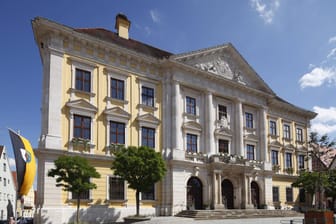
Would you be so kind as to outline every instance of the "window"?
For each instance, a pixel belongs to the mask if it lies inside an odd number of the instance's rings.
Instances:
[[[6,153],[4,151],[3,155],[3,159],[6,159]]]
[[[7,184],[7,180],[8,179],[4,178],[4,186],[8,185]]]
[[[91,118],[89,117],[77,115],[74,115],[74,136],[72,136],[76,138],[91,139]]]
[[[286,202],[293,202],[293,189],[290,187],[286,187]]]
[[[187,152],[197,152],[197,135],[189,134],[187,134]]]
[[[301,128],[297,128],[296,131],[296,141],[303,142],[303,132]]]
[[[279,164],[278,159],[278,151],[274,150],[271,151],[272,165],[278,165]]]
[[[290,153],[286,153],[285,156],[285,162],[286,168],[292,168],[292,154]]]
[[[224,140],[220,139],[219,141],[218,139],[218,149],[220,153],[229,153],[229,142],[228,140]]]
[[[80,193],[80,199],[83,200],[89,200],[90,198],[90,194],[89,190],[87,190]],[[74,192],[72,192],[72,200],[77,200],[77,196],[78,194]]]
[[[245,114],[246,122],[246,128],[253,128],[253,114],[251,113],[246,112]]]
[[[288,124],[284,124],[284,131],[283,135],[284,133],[284,138],[288,140],[290,139],[290,126]]]
[[[147,87],[143,86],[142,87],[142,104],[146,105],[147,106],[154,107],[154,89],[152,88]]]
[[[110,121],[110,143],[123,144],[125,144],[125,124],[123,123],[116,122]]]
[[[144,127],[142,127],[142,133],[141,131],[142,135],[142,146],[149,146],[147,147],[155,148],[155,129]]]
[[[246,157],[248,160],[252,160],[256,159],[254,157],[254,145],[247,144],[247,148]]]
[[[119,177],[109,177],[109,199],[112,200],[125,200],[125,183],[124,179],[123,179]]]
[[[76,89],[79,90],[87,92],[91,92],[91,72],[84,70],[76,68],[75,86]]]
[[[4,172],[6,172],[6,162],[5,164],[4,162],[3,167]]]
[[[124,100],[124,82],[123,80],[119,80],[117,79],[111,78],[111,97],[115,99]]]
[[[194,115],[196,115],[196,99],[191,97],[188,97],[187,95],[186,100],[186,113]]]
[[[223,118],[227,118],[227,110],[226,106],[220,105],[218,105],[218,119],[221,120]]]
[[[279,187],[274,187],[272,188],[273,196],[273,202],[279,202]]]
[[[298,155],[298,168],[300,169],[304,169],[305,167],[305,156],[303,155]]]
[[[144,200],[155,200],[155,185],[153,184],[148,191],[142,192],[141,195],[141,199]]]
[[[277,134],[276,126],[276,122],[274,121],[270,121],[270,134],[274,136],[278,135]]]

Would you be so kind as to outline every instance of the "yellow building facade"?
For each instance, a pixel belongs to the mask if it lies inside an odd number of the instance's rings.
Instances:
[[[89,180],[97,184],[97,188],[83,195],[81,216],[82,220],[107,223],[135,213],[135,192],[127,187],[127,183],[114,175],[110,168],[114,158],[112,152],[119,143],[128,146],[148,145],[161,153],[166,162],[167,172],[163,180],[141,196],[141,213],[152,215],[173,215],[185,209],[257,209],[265,206],[269,209],[298,207],[299,189],[290,188],[300,169],[308,169],[310,163],[306,161],[310,121],[316,114],[288,103],[277,96],[246,62],[235,48],[230,44],[179,54],[173,54],[131,39],[129,33],[131,23],[125,15],[119,14],[116,18],[116,33],[102,28],[74,29],[43,18],[35,18],[32,23],[36,43],[40,52],[43,69],[42,126],[37,155],[39,160],[37,200],[35,222],[66,223],[74,219],[75,203],[71,193],[63,191],[55,186],[55,180],[47,176],[47,171],[53,167],[53,161],[61,155],[79,155],[88,159],[90,164],[95,166],[102,178]]]

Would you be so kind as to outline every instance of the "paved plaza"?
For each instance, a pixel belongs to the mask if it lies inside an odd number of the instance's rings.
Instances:
[[[191,218],[169,217],[154,217],[149,221],[141,222],[141,224],[189,224],[193,223],[200,224],[250,224],[297,224],[302,223],[303,217],[304,216],[300,217],[287,217],[265,218],[257,218],[235,219],[231,219],[209,220],[195,220]]]

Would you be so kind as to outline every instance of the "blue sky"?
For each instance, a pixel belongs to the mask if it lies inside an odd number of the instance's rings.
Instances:
[[[172,0],[168,1],[146,0],[100,0],[96,1],[86,0],[32,0],[28,1],[13,0],[0,2],[0,25],[1,29],[0,42],[1,83],[0,92],[2,108],[0,114],[0,144],[5,145],[12,155],[12,149],[7,128],[17,130],[30,141],[33,147],[37,147],[40,130],[40,118],[42,75],[42,67],[38,49],[34,41],[31,25],[31,20],[37,15],[74,28],[102,27],[114,31],[115,15],[122,11],[131,21],[130,38],[140,41],[173,53],[181,53],[231,42],[246,60],[273,90],[277,95],[295,105],[319,113],[312,123],[312,129],[322,134],[327,133],[332,137],[336,137],[336,103],[335,99],[336,71],[336,1],[332,0],[211,0]]]

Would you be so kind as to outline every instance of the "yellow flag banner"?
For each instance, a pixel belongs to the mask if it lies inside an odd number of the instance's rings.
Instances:
[[[27,139],[19,135],[11,130],[9,132],[13,148],[15,158],[16,166],[17,180],[18,188],[17,190],[20,197],[23,195],[27,195],[33,184],[36,173],[36,162],[34,153],[30,143]]]

